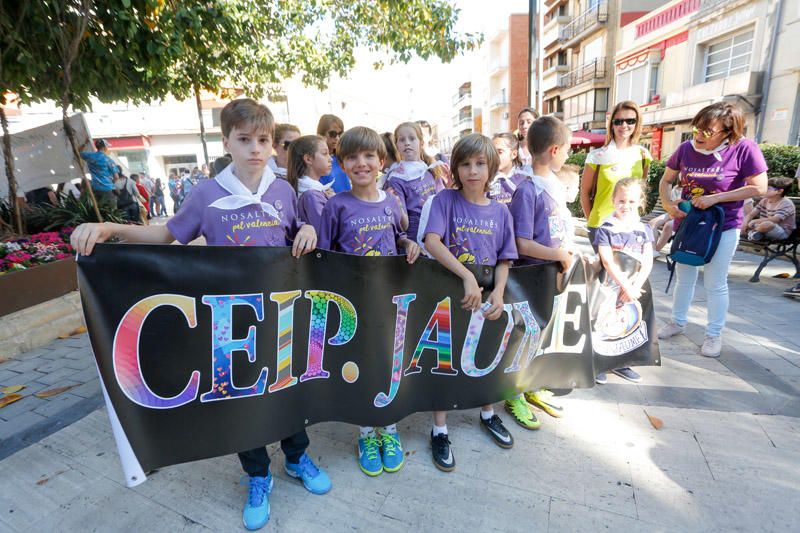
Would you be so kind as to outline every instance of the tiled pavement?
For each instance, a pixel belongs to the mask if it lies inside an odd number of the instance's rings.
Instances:
[[[327,423],[311,427],[311,452],[330,473],[335,487],[328,496],[311,496],[281,471],[282,453],[274,446],[276,484],[271,497],[272,517],[266,529],[285,531],[403,530],[593,531],[605,529],[640,531],[789,531],[800,521],[800,302],[781,297],[780,292],[794,281],[771,278],[777,272],[792,272],[788,263],[776,262],[765,270],[760,284],[747,283],[757,260],[752,255],[737,253],[731,271],[731,306],[721,359],[713,360],[696,355],[703,338],[702,327],[690,325],[686,334],[661,343],[663,367],[640,369],[645,381],[635,386],[610,375],[608,385],[577,391],[564,398],[568,416],[557,420],[541,413],[543,429],[532,433],[513,427],[517,443],[512,451],[498,449],[476,428],[477,411],[461,411],[448,419],[459,469],[451,474],[440,473],[431,465],[426,435],[430,425],[428,414],[411,415],[400,424],[409,462],[399,473],[368,480],[357,468],[352,452],[356,429],[345,424]],[[4,488],[0,493],[0,531],[99,530],[239,530],[244,488],[236,486],[241,472],[234,456],[164,468],[135,489],[125,489],[109,423],[99,395],[96,371],[84,335],[63,340],[0,365],[0,385],[27,384],[22,393],[75,384],[75,388],[47,400],[29,396],[0,410],[0,466]],[[667,269],[658,261],[652,277],[659,323],[668,316],[671,298],[663,296]],[[662,418],[665,427],[655,431],[644,413]],[[689,318],[702,324],[703,310],[694,305]],[[695,303],[705,299],[700,285]]]

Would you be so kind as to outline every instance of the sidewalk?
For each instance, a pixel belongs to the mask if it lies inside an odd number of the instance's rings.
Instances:
[[[689,325],[686,334],[661,343],[662,368],[640,368],[644,381],[637,386],[609,374],[609,384],[575,392],[562,399],[568,413],[559,420],[538,412],[543,424],[539,431],[529,432],[517,426],[496,406],[517,440],[513,450],[496,448],[477,426],[477,410],[454,412],[448,421],[458,467],[453,474],[440,473],[431,463],[428,441],[429,414],[415,414],[400,422],[408,462],[400,472],[369,479],[358,470],[353,453],[356,428],[331,422],[310,428],[311,454],[330,474],[335,487],[327,496],[312,496],[282,471],[282,453],[273,445],[275,485],[271,498],[272,516],[265,531],[334,531],[378,529],[385,531],[595,531],[603,528],[632,531],[793,531],[800,518],[800,304],[779,294],[794,281],[771,277],[780,272],[794,272],[790,263],[774,261],[756,285],[747,282],[759,259],[747,253],[737,253],[730,273],[731,307],[720,360],[698,356],[704,333],[700,326]],[[245,488],[238,485],[241,472],[235,455],[165,468],[134,489],[125,488],[114,442],[98,388],[96,372],[85,335],[64,340],[0,365],[0,385],[29,384],[20,394],[73,384],[78,386],[47,400],[29,396],[0,410],[0,466],[4,487],[0,494],[0,531],[240,530]],[[665,264],[658,260],[651,278],[660,326],[668,316],[672,298],[663,294],[667,276]],[[689,320],[703,324],[703,311],[694,305]],[[662,419],[663,429],[654,430],[645,413]],[[705,300],[699,285],[695,303]]]

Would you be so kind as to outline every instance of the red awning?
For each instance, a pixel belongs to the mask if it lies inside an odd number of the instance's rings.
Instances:
[[[105,138],[111,145],[109,149],[113,151],[124,150],[139,150],[147,148],[150,146],[149,137],[145,136],[131,136],[129,137]]]
[[[572,137],[570,143],[572,145],[579,145],[600,146],[605,143],[605,135],[603,134],[592,133],[587,131],[576,131],[572,133]]]

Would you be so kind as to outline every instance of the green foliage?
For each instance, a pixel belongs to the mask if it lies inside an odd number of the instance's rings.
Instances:
[[[768,166],[768,177],[794,177],[800,163],[800,146],[783,145],[764,143],[759,145]],[[796,181],[791,190],[786,196],[796,196],[800,195]]]
[[[32,207],[24,211],[26,231],[31,234],[46,231],[52,231],[68,227],[76,227],[83,223],[98,222],[95,212],[90,202],[88,195],[82,195],[79,199],[70,194],[61,194],[58,200],[58,205],[54,206],[46,204]],[[116,209],[109,209],[106,204],[100,202],[99,209],[104,221],[124,224],[127,223],[122,213]]]

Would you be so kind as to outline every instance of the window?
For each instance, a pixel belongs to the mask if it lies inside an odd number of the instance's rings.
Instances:
[[[597,112],[603,112],[603,113],[608,111],[608,89],[599,89],[595,91],[595,100],[594,111]]]
[[[616,101],[631,100],[641,105],[649,102],[647,93],[650,85],[647,81],[648,67],[647,63],[624,72],[617,75],[617,90]]]
[[[689,132],[685,132],[681,133],[681,142],[684,142],[693,138],[693,134],[690,130]]]
[[[567,65],[567,52],[565,51],[560,51],[559,53],[558,51],[557,63],[558,65],[565,66]]]
[[[649,93],[648,94],[647,102],[652,102],[658,93],[658,80],[659,70],[660,64],[651,64],[650,71]]]
[[[705,65],[705,82],[728,77],[749,70],[753,43],[754,31],[750,29],[709,44],[706,49]]]

